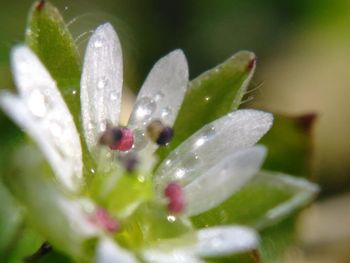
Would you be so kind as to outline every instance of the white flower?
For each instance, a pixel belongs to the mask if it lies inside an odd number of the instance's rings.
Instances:
[[[258,172],[266,154],[265,147],[254,145],[271,127],[273,119],[271,114],[255,110],[240,110],[231,113],[205,126],[185,141],[162,162],[155,173],[154,182],[156,198],[164,201],[164,190],[171,182],[181,185],[186,205],[182,215],[189,216],[196,215],[215,207],[224,201],[245,184]],[[16,46],[12,52],[12,70],[19,94],[15,95],[5,92],[1,93],[0,106],[10,117],[32,137],[46,157],[63,189],[80,196],[79,191],[84,184],[82,154],[79,135],[70,113],[57,88],[56,83],[33,52],[25,46]],[[97,28],[88,44],[84,61],[81,83],[81,108],[84,137],[89,150],[96,160],[101,172],[113,164],[111,150],[99,143],[102,134],[108,129],[107,125],[118,126],[123,82],[122,52],[118,37],[110,24],[104,24]],[[140,173],[149,173],[158,145],[148,138],[145,131],[151,122],[159,121],[170,128],[174,123],[185,94],[188,81],[188,71],[186,59],[182,51],[175,50],[158,61],[149,74],[139,93],[127,126],[133,134],[133,147],[124,154],[138,154],[141,163]],[[196,232],[193,243],[173,248],[165,242],[151,248],[145,247],[141,254],[147,262],[202,262],[201,258],[220,256],[255,249],[258,245],[258,238],[254,230],[241,226],[221,226],[213,228],[201,229]],[[100,239],[96,252],[96,262],[138,262],[133,255],[104,234],[86,215],[82,202],[72,201],[67,197],[58,196],[57,203],[65,208],[60,210],[71,224],[87,225],[79,230],[83,236],[99,235]],[[80,216],[69,216],[73,210]]]

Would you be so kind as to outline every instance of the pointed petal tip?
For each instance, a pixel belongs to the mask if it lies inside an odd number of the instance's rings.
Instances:
[[[98,32],[110,30],[115,32],[114,28],[111,23],[107,22],[105,23],[104,23],[100,25],[96,28],[95,32]]]
[[[183,50],[181,49],[176,49],[172,51],[167,55],[171,60],[176,61],[180,64],[181,64],[187,75],[187,80],[188,78],[188,64],[186,56]]]

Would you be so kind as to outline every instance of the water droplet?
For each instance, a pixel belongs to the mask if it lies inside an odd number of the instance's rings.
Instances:
[[[93,175],[95,172],[96,171],[92,168],[91,167],[90,171]]]
[[[108,83],[108,80],[106,78],[103,78],[99,79],[97,83],[97,87],[100,89],[102,89],[106,87]]]
[[[52,135],[57,138],[60,138],[63,132],[63,130],[60,124],[55,121],[52,121],[49,128]]]
[[[74,89],[72,92],[72,95],[76,95],[77,93],[76,89],[75,91]]]
[[[186,170],[183,168],[177,168],[175,172],[175,178],[178,180],[182,179],[186,173]]]
[[[136,119],[140,122],[144,122],[150,119],[151,115],[155,112],[156,108],[156,104],[154,100],[152,98],[146,97],[144,97],[140,99],[135,106],[136,108]]]
[[[175,222],[176,221],[176,217],[172,215],[168,215],[170,216],[167,216],[167,220],[171,223]]]
[[[155,101],[158,101],[164,98],[164,93],[161,91],[160,91],[156,93],[154,97]]]
[[[207,97],[206,95],[205,100],[207,103],[210,99],[210,97],[208,96]]]
[[[99,123],[98,128],[99,126],[99,131],[103,132],[104,131],[106,130],[107,126],[108,125],[104,122],[100,122],[102,123]]]
[[[87,126],[88,130],[90,130],[94,129],[95,125],[94,122],[90,121]]]
[[[161,117],[164,119],[168,117],[171,113],[171,109],[168,107],[164,108],[161,112]]]
[[[39,91],[38,90],[34,90],[29,96],[28,101],[28,106],[32,114],[36,116],[37,117],[41,118],[45,116],[47,112],[47,106],[44,95]]]
[[[215,127],[211,125],[207,125],[209,126],[205,126],[199,137],[195,142],[194,144],[194,148],[197,148],[201,146],[209,140],[216,134]]]
[[[104,39],[100,37],[96,38],[96,39],[94,43],[94,47],[99,48],[101,48],[102,47],[104,43]]]
[[[118,97],[119,96],[115,93],[111,93],[110,96],[110,100],[112,101],[116,101]]]
[[[146,147],[147,143],[148,143],[148,139],[147,139],[145,134],[144,131],[143,131],[139,129],[135,129],[134,132],[134,142],[133,149],[137,151],[141,150]]]

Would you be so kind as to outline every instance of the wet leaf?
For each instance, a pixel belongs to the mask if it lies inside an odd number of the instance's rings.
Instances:
[[[57,83],[61,92],[77,123],[78,117],[80,113],[79,92],[79,84],[81,72],[80,57],[73,38],[68,29],[59,11],[51,4],[45,1],[38,1],[33,4],[29,15],[25,38],[27,44],[39,57]]]

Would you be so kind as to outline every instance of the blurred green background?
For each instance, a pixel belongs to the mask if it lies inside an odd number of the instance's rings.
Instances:
[[[283,1],[271,0],[224,0],[218,1],[200,0],[179,0],[175,1],[155,0],[136,1],[108,0],[53,0],[52,2],[60,9],[83,53],[86,42],[93,29],[102,22],[109,21],[116,27],[123,46],[126,80],[126,86],[135,91],[141,86],[142,82],[155,61],[168,52],[176,48],[183,49],[188,59],[191,79],[207,69],[211,68],[236,52],[243,49],[254,51],[258,57],[258,68],[251,87],[253,91],[246,98],[255,97],[244,105],[293,115],[309,112],[319,113],[313,132],[314,156],[312,162],[312,180],[318,182],[322,188],[320,200],[306,212],[300,224],[301,241],[305,243],[306,250],[302,252],[296,249],[290,252],[287,262],[350,262],[349,251],[350,227],[340,220],[350,214],[349,198],[350,188],[350,107],[349,101],[350,93],[350,0],[304,0],[287,0]],[[25,0],[0,1],[0,89],[13,87],[8,65],[10,47],[23,41],[27,13],[33,1]],[[0,136],[7,134],[2,124]]]

